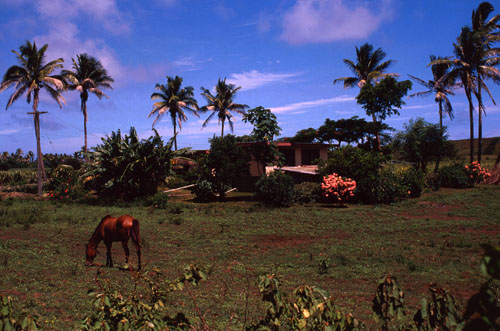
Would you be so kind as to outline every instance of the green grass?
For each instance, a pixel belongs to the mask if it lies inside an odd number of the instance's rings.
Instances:
[[[172,200],[168,209],[154,209],[138,205],[96,206],[28,200],[3,200],[0,204],[0,293],[13,296],[19,310],[24,308],[41,316],[40,322],[45,329],[74,329],[91,308],[88,304],[87,291],[97,286],[95,280],[97,267],[84,267],[84,247],[98,222],[105,215],[130,214],[140,220],[145,269],[159,268],[168,280],[179,276],[186,265],[193,264],[210,269],[210,277],[194,292],[200,311],[207,312],[207,321],[216,329],[221,329],[231,320],[231,329],[241,329],[246,309],[250,320],[262,318],[267,308],[261,301],[256,284],[257,275],[275,273],[286,292],[304,283],[325,289],[334,297],[337,304],[368,323],[371,319],[371,305],[378,278],[387,273],[394,274],[405,291],[408,310],[414,312],[423,296],[427,294],[427,284],[434,282],[448,289],[463,304],[485,279],[478,271],[482,243],[498,244],[500,237],[500,186],[480,186],[472,189],[462,190],[445,189],[391,205],[377,206],[350,205],[346,209],[324,204],[301,205],[286,209],[267,209],[240,194],[229,197],[228,202],[198,203]],[[102,268],[101,278],[121,289],[133,289],[132,274],[117,268],[125,263],[120,243],[114,243],[113,256],[116,268]],[[179,292],[171,296],[172,313],[183,309],[196,321],[192,308],[193,300],[186,292]],[[105,264],[105,247],[101,243],[96,263]],[[318,268],[323,260],[329,260],[327,272],[321,275]],[[136,263],[135,253],[130,242],[132,266]]]

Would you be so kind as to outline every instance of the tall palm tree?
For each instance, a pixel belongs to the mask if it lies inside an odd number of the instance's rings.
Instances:
[[[212,111],[212,112],[203,124],[204,128],[214,116],[217,116],[219,123],[222,123],[221,134],[222,138],[224,135],[224,126],[226,119],[228,122],[232,133],[233,131],[233,122],[232,120],[233,116],[231,112],[235,112],[241,115],[245,115],[245,109],[249,107],[247,104],[238,104],[233,102],[237,92],[242,87],[236,87],[235,85],[226,83],[226,77],[222,80],[219,78],[217,85],[215,87],[216,94],[214,95],[207,89],[201,87],[202,91],[202,96],[207,100],[207,105],[202,107],[201,111],[205,112],[208,111]]]
[[[452,88],[456,87],[453,80],[448,76],[448,80],[441,80],[441,78],[447,74],[450,68],[449,64],[443,63],[436,64],[436,63],[431,66],[433,76],[433,80],[425,81],[409,74],[411,78],[429,90],[421,92],[419,92],[409,95],[409,97],[423,97],[434,93],[435,101],[439,107],[439,125],[441,130],[443,130],[443,121],[444,113],[448,115],[450,119],[454,119],[453,110],[450,100],[448,99],[448,95],[454,95]],[[437,60],[441,60],[445,58],[430,55],[430,59],[431,63]]]
[[[110,77],[100,61],[93,57],[84,53],[76,56],[76,60],[72,57],[73,67],[72,65],[74,71],[64,70],[61,73],[63,76],[69,90],[76,90],[80,92],[81,108],[84,118],[84,152],[87,153],[87,123],[88,119],[87,106],[86,104],[90,93],[95,94],[100,100],[103,96],[107,97],[102,91],[102,89],[107,88],[111,89],[111,83],[115,81]]]
[[[183,122],[187,121],[187,117],[184,111],[188,111],[198,117],[199,117],[198,112],[199,107],[197,102],[194,97],[194,88],[190,86],[182,88],[181,87],[183,79],[177,76],[174,78],[167,76],[167,85],[156,84],[155,88],[158,92],[153,93],[150,98],[153,100],[160,100],[153,104],[153,108],[148,117],[149,117],[156,113],[156,117],[152,124],[153,128],[155,124],[164,113],[168,112],[172,121],[174,133],[174,142],[175,150],[177,150],[177,141],[176,137],[177,133],[177,122],[180,130]]]
[[[345,88],[350,88],[356,85],[361,88],[366,84],[372,84],[378,80],[386,76],[391,75],[393,76],[398,74],[390,73],[384,73],[393,62],[393,60],[389,60],[382,62],[386,56],[386,54],[380,47],[374,51],[372,44],[365,43],[360,48],[356,47],[356,64],[354,61],[347,59],[343,59],[343,61],[349,69],[353,72],[354,76],[350,77],[344,77],[338,78],[333,81],[333,84],[343,82]],[[376,137],[379,147],[380,145],[380,135],[377,131]],[[375,114],[372,114],[372,119],[374,123],[377,122]]]
[[[472,94],[477,95],[477,78],[475,74],[475,63],[477,63],[478,52],[476,47],[477,43],[470,27],[464,26],[454,45],[454,58],[437,59],[428,65],[441,64],[451,65],[450,71],[442,77],[438,82],[445,81],[449,79],[460,81],[466,95],[468,101],[469,107],[470,135],[470,162],[474,162],[474,106],[472,100]]]
[[[482,150],[482,116],[485,111],[481,92],[483,88],[486,91],[494,104],[496,104],[488,88],[484,82],[485,78],[491,78],[497,82],[500,82],[500,72],[494,66],[500,62],[499,52],[500,48],[492,48],[492,43],[500,41],[499,27],[498,23],[500,19],[500,14],[495,16],[488,20],[488,16],[492,13],[494,9],[492,5],[487,2],[483,2],[478,6],[477,10],[473,10],[472,15],[472,32],[475,38],[478,56],[475,65],[476,69],[477,91],[476,95],[478,102],[478,161],[481,162]]]
[[[433,76],[433,80],[425,81],[412,75],[408,75],[413,79],[429,90],[408,95],[410,97],[423,97],[434,93],[435,101],[439,107],[439,127],[441,132],[443,132],[443,122],[444,112],[448,115],[450,119],[453,119],[453,109],[450,100],[448,99],[448,95],[454,95],[451,89],[455,87],[455,83],[449,76],[447,80],[441,80],[441,78],[447,74],[450,68],[449,64],[439,63],[441,64],[433,64],[431,68]],[[439,168],[441,153],[439,153],[436,162],[434,171],[437,172]],[[443,59],[442,57],[437,57],[431,54],[430,59],[431,62]]]
[[[35,42],[32,45],[28,40],[26,43],[19,48],[19,52],[13,50],[12,52],[16,54],[19,65],[15,65],[8,68],[0,85],[0,93],[11,87],[15,88],[7,103],[6,110],[17,100],[23,95],[26,94],[28,104],[33,100],[33,111],[35,132],[37,143],[37,156],[38,162],[37,177],[38,195],[42,196],[42,171],[44,173],[40,140],[40,127],[38,107],[41,89],[43,89],[61,106],[65,102],[63,97],[60,92],[64,89],[63,78],[59,75],[52,75],[55,69],[62,68],[63,59],[61,58],[45,63],[45,55],[48,45],[46,44],[38,49]]]

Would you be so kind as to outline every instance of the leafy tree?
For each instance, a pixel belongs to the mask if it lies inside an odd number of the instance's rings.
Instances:
[[[453,78],[449,76],[445,79],[440,79],[448,73],[450,66],[448,63],[434,63],[431,67],[433,76],[433,80],[425,81],[419,78],[409,75],[414,80],[428,89],[427,91],[419,92],[409,95],[409,97],[414,97],[418,96],[421,97],[434,94],[435,98],[435,102],[437,102],[439,107],[439,126],[442,131],[443,129],[443,119],[444,113],[448,114],[449,118],[453,120],[453,109],[451,103],[448,98],[448,95],[453,95],[452,88],[456,87]],[[431,64],[432,63],[437,60],[441,60],[443,58],[432,55],[430,57]],[[436,162],[435,171],[437,172],[439,168],[440,156],[438,155]]]
[[[216,94],[214,96],[211,91],[202,87],[202,96],[207,100],[207,105],[199,109],[203,112],[211,111],[212,112],[203,124],[204,128],[214,116],[217,116],[219,123],[222,123],[221,132],[221,137],[224,137],[224,126],[226,119],[228,122],[232,133],[233,131],[233,120],[232,122],[233,114],[230,112],[235,112],[242,115],[245,115],[245,110],[249,105],[234,103],[233,99],[235,98],[236,94],[241,88],[234,85],[226,83],[226,77],[222,80],[219,78],[217,85],[215,87]]]
[[[303,129],[298,131],[294,137],[289,138],[290,143],[291,142],[304,143],[312,143],[319,139],[319,133],[317,129],[311,128],[307,128],[309,129]]]
[[[278,125],[276,117],[269,109],[260,106],[249,110],[242,118],[245,123],[250,122],[254,127],[251,133],[251,140],[257,144],[250,144],[250,153],[258,164],[265,164],[279,160],[280,155],[274,143],[274,137],[280,134],[281,129]],[[264,174],[264,169],[260,169],[261,174]]]
[[[155,124],[164,113],[169,113],[172,121],[174,133],[173,137],[175,150],[177,150],[177,141],[176,137],[177,133],[176,126],[178,122],[180,130],[183,122],[187,121],[187,117],[184,111],[188,111],[198,117],[198,104],[194,97],[194,88],[190,86],[181,89],[183,79],[177,76],[174,78],[167,76],[167,84],[156,84],[155,90],[159,91],[154,93],[150,96],[152,100],[160,100],[153,104],[153,108],[148,117],[149,117],[156,113],[156,117],[153,123],[153,128]]]
[[[382,121],[393,114],[399,115],[399,110],[405,103],[402,99],[412,87],[412,83],[409,80],[398,82],[394,77],[388,76],[375,85],[369,84],[365,84],[356,98],[358,104],[362,105],[368,115],[371,115],[375,122]],[[381,150],[380,136],[378,134],[377,137],[376,144],[377,150]]]
[[[170,165],[172,141],[165,145],[155,129],[155,135],[141,141],[135,129],[131,126],[129,134],[122,137],[120,130],[102,139],[102,144],[95,147],[91,157],[91,161],[86,164],[86,176],[87,185],[98,192],[100,196],[127,199],[156,194],[158,185],[163,182],[170,170]]]
[[[278,125],[276,115],[272,113],[270,109],[267,109],[261,106],[255,108],[248,110],[245,115],[244,113],[243,120],[245,123],[250,122],[254,127],[251,134],[255,139],[256,141],[263,142],[272,142],[274,139],[274,137],[280,135],[281,129]]]
[[[390,73],[391,74],[384,73],[393,62],[393,60],[389,60],[382,62],[386,56],[386,54],[380,47],[374,51],[372,45],[366,43],[359,48],[356,47],[356,63],[348,59],[343,60],[346,65],[354,74],[354,76],[338,78],[333,81],[334,84],[341,82],[344,82],[344,88],[351,88],[356,84],[361,89],[364,85],[375,83],[382,78],[389,76],[395,76],[398,74]],[[378,131],[376,134],[376,139],[378,143],[378,147],[380,147],[380,137]],[[376,115],[372,113],[372,121],[377,123]]]
[[[40,92],[43,88],[58,104],[62,109],[62,103],[65,102],[61,92],[64,86],[62,77],[58,75],[52,75],[55,70],[62,67],[63,59],[61,58],[45,63],[45,55],[48,45],[46,44],[38,49],[35,42],[32,44],[28,41],[19,48],[19,52],[13,50],[12,52],[16,54],[19,65],[15,65],[8,68],[0,85],[0,93],[11,87],[15,88],[7,103],[6,110],[25,93],[29,104],[33,101],[34,126],[37,144],[37,157],[38,161],[37,168],[37,192],[40,197],[42,194],[42,177],[46,178],[42,157],[40,141],[40,127],[38,106],[40,97]]]
[[[210,151],[205,161],[206,168],[212,170],[207,174],[208,178],[202,178],[207,179],[212,183],[212,187],[222,200],[225,198],[225,192],[236,183],[237,179],[248,175],[249,171],[249,164],[250,158],[243,148],[238,145],[238,139],[232,135],[227,135],[223,137],[213,137],[210,141]]]
[[[76,90],[80,92],[81,106],[81,110],[84,117],[84,134],[85,138],[84,147],[84,153],[87,153],[88,144],[87,143],[87,123],[88,119],[87,106],[87,101],[90,93],[94,94],[100,99],[104,96],[108,97],[103,93],[102,89],[107,88],[112,88],[111,83],[115,81],[108,75],[107,71],[103,66],[99,60],[85,53],[76,56],[76,60],[72,59],[74,71],[66,70],[61,71],[69,90]]]
[[[414,163],[416,168],[426,172],[426,168],[429,162],[434,161],[439,159],[441,154],[446,152],[448,156],[452,156],[453,145],[447,143],[446,128],[441,129],[439,125],[427,122],[422,118],[417,118],[404,125],[405,130],[397,134],[395,138],[394,145],[395,149],[400,151],[402,159]]]

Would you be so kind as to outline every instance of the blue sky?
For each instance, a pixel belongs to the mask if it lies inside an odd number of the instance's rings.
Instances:
[[[300,129],[320,126],[326,118],[335,119],[357,116],[369,119],[355,100],[358,88],[344,90],[342,85],[332,85],[333,79],[351,74],[342,61],[345,57],[355,60],[355,47],[367,42],[384,50],[389,58],[397,61],[388,71],[401,74],[400,79],[409,79],[408,74],[427,80],[432,78],[428,55],[452,56],[452,45],[464,25],[470,24],[471,13],[481,2],[468,0],[419,1],[393,0],[310,0],[284,1],[208,0],[204,1],[158,0],[143,1],[115,0],[0,0],[0,71],[2,75],[17,60],[11,50],[16,50],[27,40],[48,45],[47,60],[64,57],[66,69],[71,67],[71,58],[85,52],[99,59],[115,80],[112,90],[105,91],[109,99],[88,98],[88,114],[89,146],[95,146],[105,136],[118,129],[125,133],[133,125],[143,138],[150,137],[153,118],[147,118],[153,103],[150,98],[156,83],[166,83],[166,76],[181,76],[186,86],[193,86],[200,106],[205,104],[199,87],[212,88],[220,77],[242,87],[235,102],[269,108],[276,114],[284,136],[292,136]],[[38,110],[48,111],[41,121],[42,151],[46,153],[72,153],[83,146],[83,119],[78,92],[66,92],[64,109],[43,95]],[[26,114],[32,108],[21,98],[5,112],[5,106],[12,89],[0,94],[0,151],[36,150],[32,116]],[[209,114],[201,114],[200,118],[190,115],[178,136],[179,147],[208,148],[208,139],[221,131],[216,119],[202,130],[201,125]],[[400,116],[392,117],[385,122],[397,129],[402,129],[404,123],[419,116],[434,124],[438,121],[437,110],[433,97],[407,99]],[[451,99],[456,119],[445,121],[452,139],[468,138],[468,107],[463,91],[457,91]],[[500,107],[488,102],[482,136],[500,136]],[[155,126],[166,141],[172,134],[172,126],[167,116]],[[249,134],[252,128],[237,116],[234,128],[235,135]],[[499,100],[500,87],[489,83],[493,96]],[[424,90],[415,82],[412,93]],[[491,1],[496,8],[495,14],[500,12],[500,4]]]

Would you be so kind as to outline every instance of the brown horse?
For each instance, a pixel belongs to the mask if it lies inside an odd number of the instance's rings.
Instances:
[[[131,237],[136,248],[138,259],[138,270],[141,270],[141,254],[139,221],[131,216],[129,215],[124,215],[117,218],[106,215],[101,221],[95,230],[88,243],[86,246],[86,265],[92,265],[97,253],[97,246],[103,240],[107,249],[107,254],[106,266],[111,267],[113,266],[111,255],[111,248],[113,242],[121,241],[125,254],[127,264],[129,257],[128,241]]]

